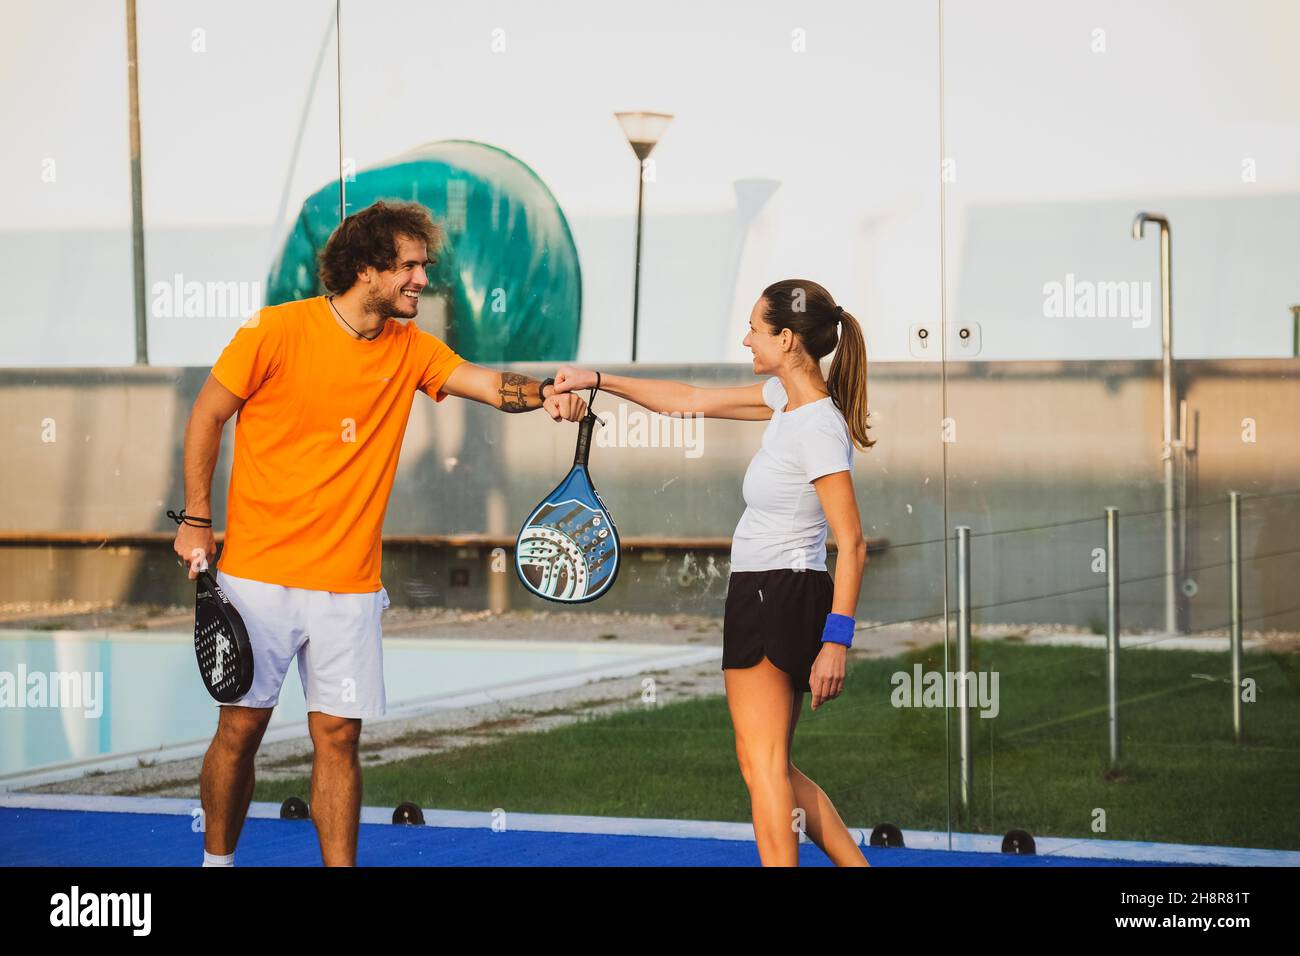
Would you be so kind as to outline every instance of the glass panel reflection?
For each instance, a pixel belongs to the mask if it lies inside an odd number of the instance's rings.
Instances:
[[[1277,264],[1300,254],[1294,145],[1300,137],[1300,112],[1286,91],[1300,81],[1294,56],[1266,38],[1297,16],[1290,4],[1259,2],[1233,9],[1165,3],[1097,10],[1090,4],[972,3],[945,3],[945,139],[952,175],[945,178],[948,327],[946,474],[950,529],[970,529],[968,563],[953,542],[949,659],[959,661],[970,615],[969,669],[997,691],[991,707],[952,713],[953,830],[1000,838],[1013,828],[1028,831],[1047,852],[1140,857],[1143,843],[1294,849],[1300,838],[1293,812],[1300,698],[1295,681],[1294,637],[1300,613],[1286,580],[1297,568],[1295,426],[1297,367],[1292,342],[1293,278]],[[1230,534],[1232,493],[1241,495],[1239,536]],[[1234,684],[1233,619],[1243,638]],[[1240,566],[1241,586],[1235,597],[1230,569]]]

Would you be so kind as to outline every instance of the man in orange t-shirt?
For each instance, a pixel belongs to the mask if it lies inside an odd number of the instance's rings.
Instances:
[[[381,201],[343,220],[320,255],[320,280],[332,294],[261,309],[243,324],[217,361],[192,410],[185,437],[186,505],[174,548],[192,578],[215,549],[209,491],[225,422],[238,411],[224,545],[215,577],[244,620],[254,654],[254,681],[245,697],[220,709],[218,728],[205,757],[200,784],[205,820],[205,865],[230,866],[254,786],[254,759],[290,665],[297,658],[315,752],[310,803],[325,865],[355,865],[361,794],[358,743],[362,718],[381,716],[385,710],[380,619],[388,600],[380,579],[381,531],[409,415],[417,389],[440,402],[448,395],[469,398],[511,413],[543,408],[556,421],[580,421],[587,409],[579,396],[554,394],[552,383],[472,365],[412,321],[442,234],[422,205]]]

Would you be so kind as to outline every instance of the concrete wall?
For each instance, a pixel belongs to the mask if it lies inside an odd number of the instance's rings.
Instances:
[[[1052,621],[1095,626],[1105,621],[1104,574],[1096,570],[1095,549],[1104,546],[1104,507],[1120,508],[1124,624],[1154,626],[1163,622],[1163,501],[1159,362],[1067,362],[873,363],[870,382],[874,448],[857,456],[855,479],[865,534],[882,547],[873,553],[857,614],[872,621],[942,618],[945,573],[952,593],[953,557],[945,565],[943,528],[972,527],[976,621]],[[182,504],[182,437],[189,408],[208,371],[200,368],[0,369],[5,454],[0,461],[0,600],[190,601],[189,590],[169,556],[165,510]],[[396,603],[553,608],[523,592],[495,544],[512,539],[531,505],[563,476],[572,459],[576,425],[551,423],[540,415],[513,416],[452,398],[438,406],[417,396],[385,525],[385,536],[487,535],[460,545],[394,541],[386,546],[384,581]],[[1244,492],[1245,601],[1248,628],[1300,627],[1294,590],[1300,554],[1300,480],[1300,359],[1180,361],[1177,380],[1188,407],[1185,552],[1196,592],[1183,609],[1187,627],[1199,631],[1226,624],[1227,490]],[[765,425],[707,420],[672,447],[635,447],[635,407],[602,394],[595,407],[615,417],[605,430],[617,445],[595,447],[590,469],[625,538],[727,539],[742,511],[741,480]],[[616,587],[595,609],[720,611],[727,573],[726,547],[713,543],[634,549]],[[715,385],[753,381],[748,366],[639,366],[635,373]],[[214,485],[215,522],[222,527],[233,430],[228,427]],[[85,533],[91,543],[50,542],[40,534]],[[550,370],[524,363],[513,368],[539,376]],[[149,531],[164,537],[115,538]]]

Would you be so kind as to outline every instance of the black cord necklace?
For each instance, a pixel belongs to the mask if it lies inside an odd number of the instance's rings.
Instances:
[[[335,313],[344,324],[358,337],[367,341],[374,341],[383,331],[383,327],[372,337],[364,335],[350,325],[334,304],[334,296],[332,295],[326,298]]]

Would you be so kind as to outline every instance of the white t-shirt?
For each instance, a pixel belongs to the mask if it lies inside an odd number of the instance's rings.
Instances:
[[[763,399],[774,412],[763,435],[762,446],[750,463],[744,479],[743,494],[747,506],[733,535],[731,571],[796,570],[825,570],[827,523],[813,480],[828,474],[852,469],[854,448],[845,418],[829,396],[786,412],[787,394],[779,378],[773,377],[764,384]]]

